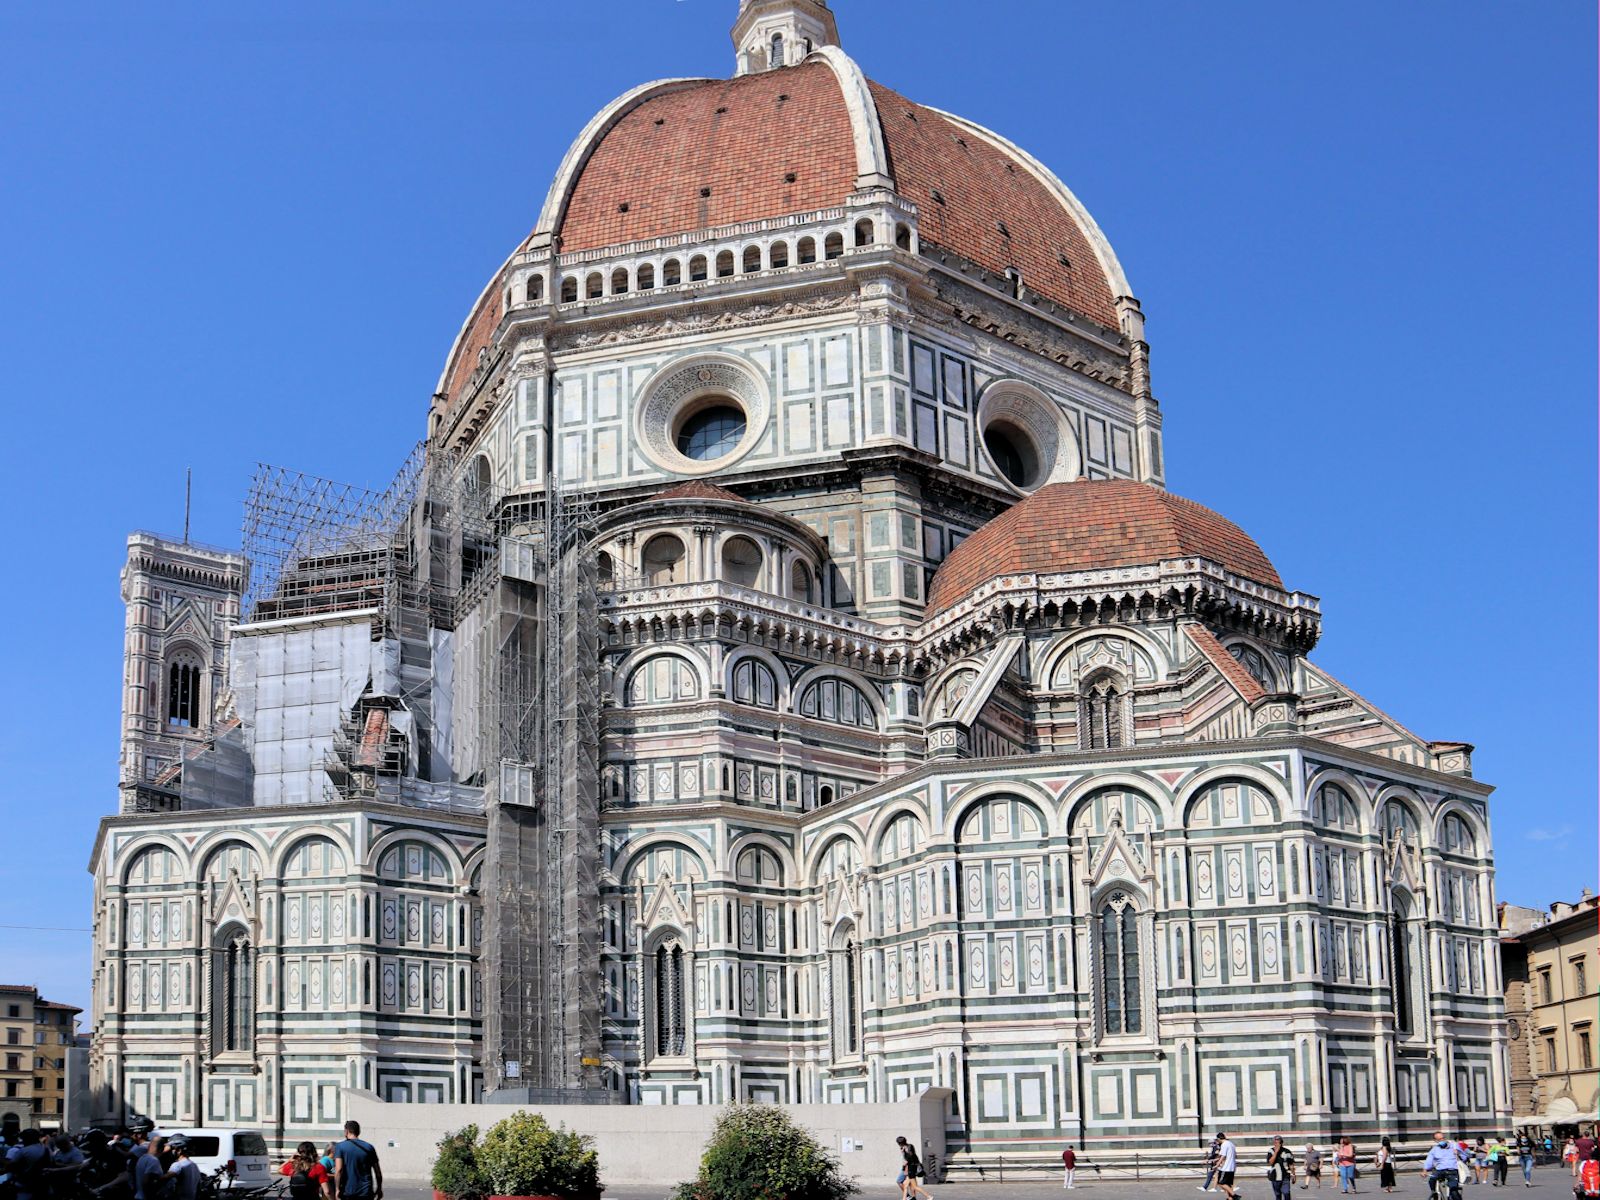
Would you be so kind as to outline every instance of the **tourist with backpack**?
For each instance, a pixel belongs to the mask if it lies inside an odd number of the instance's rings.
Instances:
[[[289,1200],[332,1200],[332,1178],[320,1160],[314,1142],[303,1141],[298,1144],[295,1154],[281,1169],[281,1173],[289,1178]]]

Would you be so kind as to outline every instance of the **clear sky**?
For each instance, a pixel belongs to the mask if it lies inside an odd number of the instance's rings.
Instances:
[[[1475,742],[1477,776],[1498,786],[1492,805],[1500,898],[1538,907],[1595,884],[1596,17],[1594,4],[1459,0],[1102,4],[1029,0],[835,0],[843,44],[869,74],[919,101],[967,115],[1029,148],[1066,180],[1103,225],[1145,307],[1172,489],[1223,511],[1258,538],[1290,586],[1322,596],[1326,631],[1313,659],[1425,737]],[[417,438],[448,345],[485,281],[531,227],[560,156],[594,111],[622,91],[652,77],[729,74],[734,0],[476,3],[80,4],[59,1],[0,14],[0,354],[9,379],[0,479],[5,514],[7,668],[0,703],[5,829],[0,848],[0,982],[36,982],[55,999],[87,1004],[86,937],[13,925],[87,927],[92,889],[85,870],[98,818],[115,810],[122,614],[117,581],[128,530],[182,531],[184,467],[195,468],[194,538],[237,546],[242,497],[256,460],[381,486]]]

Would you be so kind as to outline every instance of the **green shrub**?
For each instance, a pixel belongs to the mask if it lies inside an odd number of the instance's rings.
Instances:
[[[470,1124],[460,1130],[446,1135],[439,1141],[431,1175],[433,1189],[458,1200],[475,1200],[485,1194],[477,1161],[478,1127]]]
[[[719,1116],[701,1161],[699,1179],[679,1186],[672,1200],[843,1200],[860,1190],[839,1173],[838,1164],[808,1131],[796,1125],[784,1110],[767,1105],[741,1104],[730,1107]]]
[[[506,1196],[550,1196],[565,1200],[596,1200],[602,1190],[598,1177],[598,1157],[592,1146],[592,1139],[560,1127],[553,1131],[542,1116],[519,1111],[501,1120],[488,1131],[477,1148],[477,1162],[484,1188],[491,1194]]]

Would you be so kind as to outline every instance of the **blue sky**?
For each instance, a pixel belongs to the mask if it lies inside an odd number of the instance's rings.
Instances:
[[[1290,585],[1322,596],[1326,631],[1314,659],[1426,737],[1475,742],[1477,776],[1498,786],[1492,805],[1501,899],[1539,906],[1595,883],[1595,7],[1578,3],[1090,4],[967,0],[836,0],[843,45],[872,76],[920,101],[967,115],[1031,149],[1071,185],[1109,235],[1148,314],[1155,386],[1164,407],[1169,486],[1233,517],[1260,541]],[[532,0],[454,6],[352,1],[338,5],[54,4],[0,14],[0,351],[11,378],[1,472],[9,568],[0,617],[12,637],[0,711],[7,852],[0,856],[0,924],[86,927],[92,893],[85,867],[98,818],[114,810],[122,614],[117,579],[128,529],[182,530],[184,467],[195,468],[194,537],[236,546],[243,492],[257,459],[361,483],[384,483],[417,437],[448,344],[487,278],[530,227],[567,143],[604,102],[650,77],[728,74],[734,0],[621,0],[561,7]],[[88,945],[82,933],[0,928],[0,981],[37,983],[56,999],[87,1003]]]

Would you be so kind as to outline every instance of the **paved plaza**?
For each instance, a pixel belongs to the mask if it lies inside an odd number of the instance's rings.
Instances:
[[[998,1183],[951,1183],[928,1188],[936,1200],[1055,1200],[1063,1191],[1058,1177],[1047,1178],[1037,1169],[1023,1171],[1021,1180]],[[1081,1174],[1073,1194],[1085,1193],[1085,1200],[1187,1200],[1197,1195],[1195,1181],[1186,1178],[1096,1180],[1091,1172]],[[1532,1188],[1522,1189],[1520,1174],[1515,1172],[1507,1189],[1525,1193],[1530,1200],[1569,1200],[1571,1180],[1565,1168],[1551,1167],[1535,1170]],[[605,1200],[665,1200],[671,1189],[667,1184],[608,1186]],[[1260,1171],[1241,1172],[1238,1194],[1246,1200],[1272,1200],[1271,1186]],[[1401,1173],[1394,1196],[1415,1200],[1427,1200],[1427,1186],[1415,1171]],[[432,1200],[432,1191],[416,1185],[396,1185],[385,1189],[385,1200]],[[899,1190],[890,1182],[862,1187],[862,1200],[894,1200]],[[1464,1200],[1483,1200],[1499,1191],[1489,1184],[1463,1187]],[[1295,1189],[1296,1200],[1306,1200],[1319,1195],[1317,1188]],[[1337,1183],[1324,1183],[1321,1196],[1338,1196]],[[1381,1188],[1361,1187],[1357,1194],[1383,1197]],[[1213,1200],[1222,1200],[1221,1192],[1212,1192]]]

